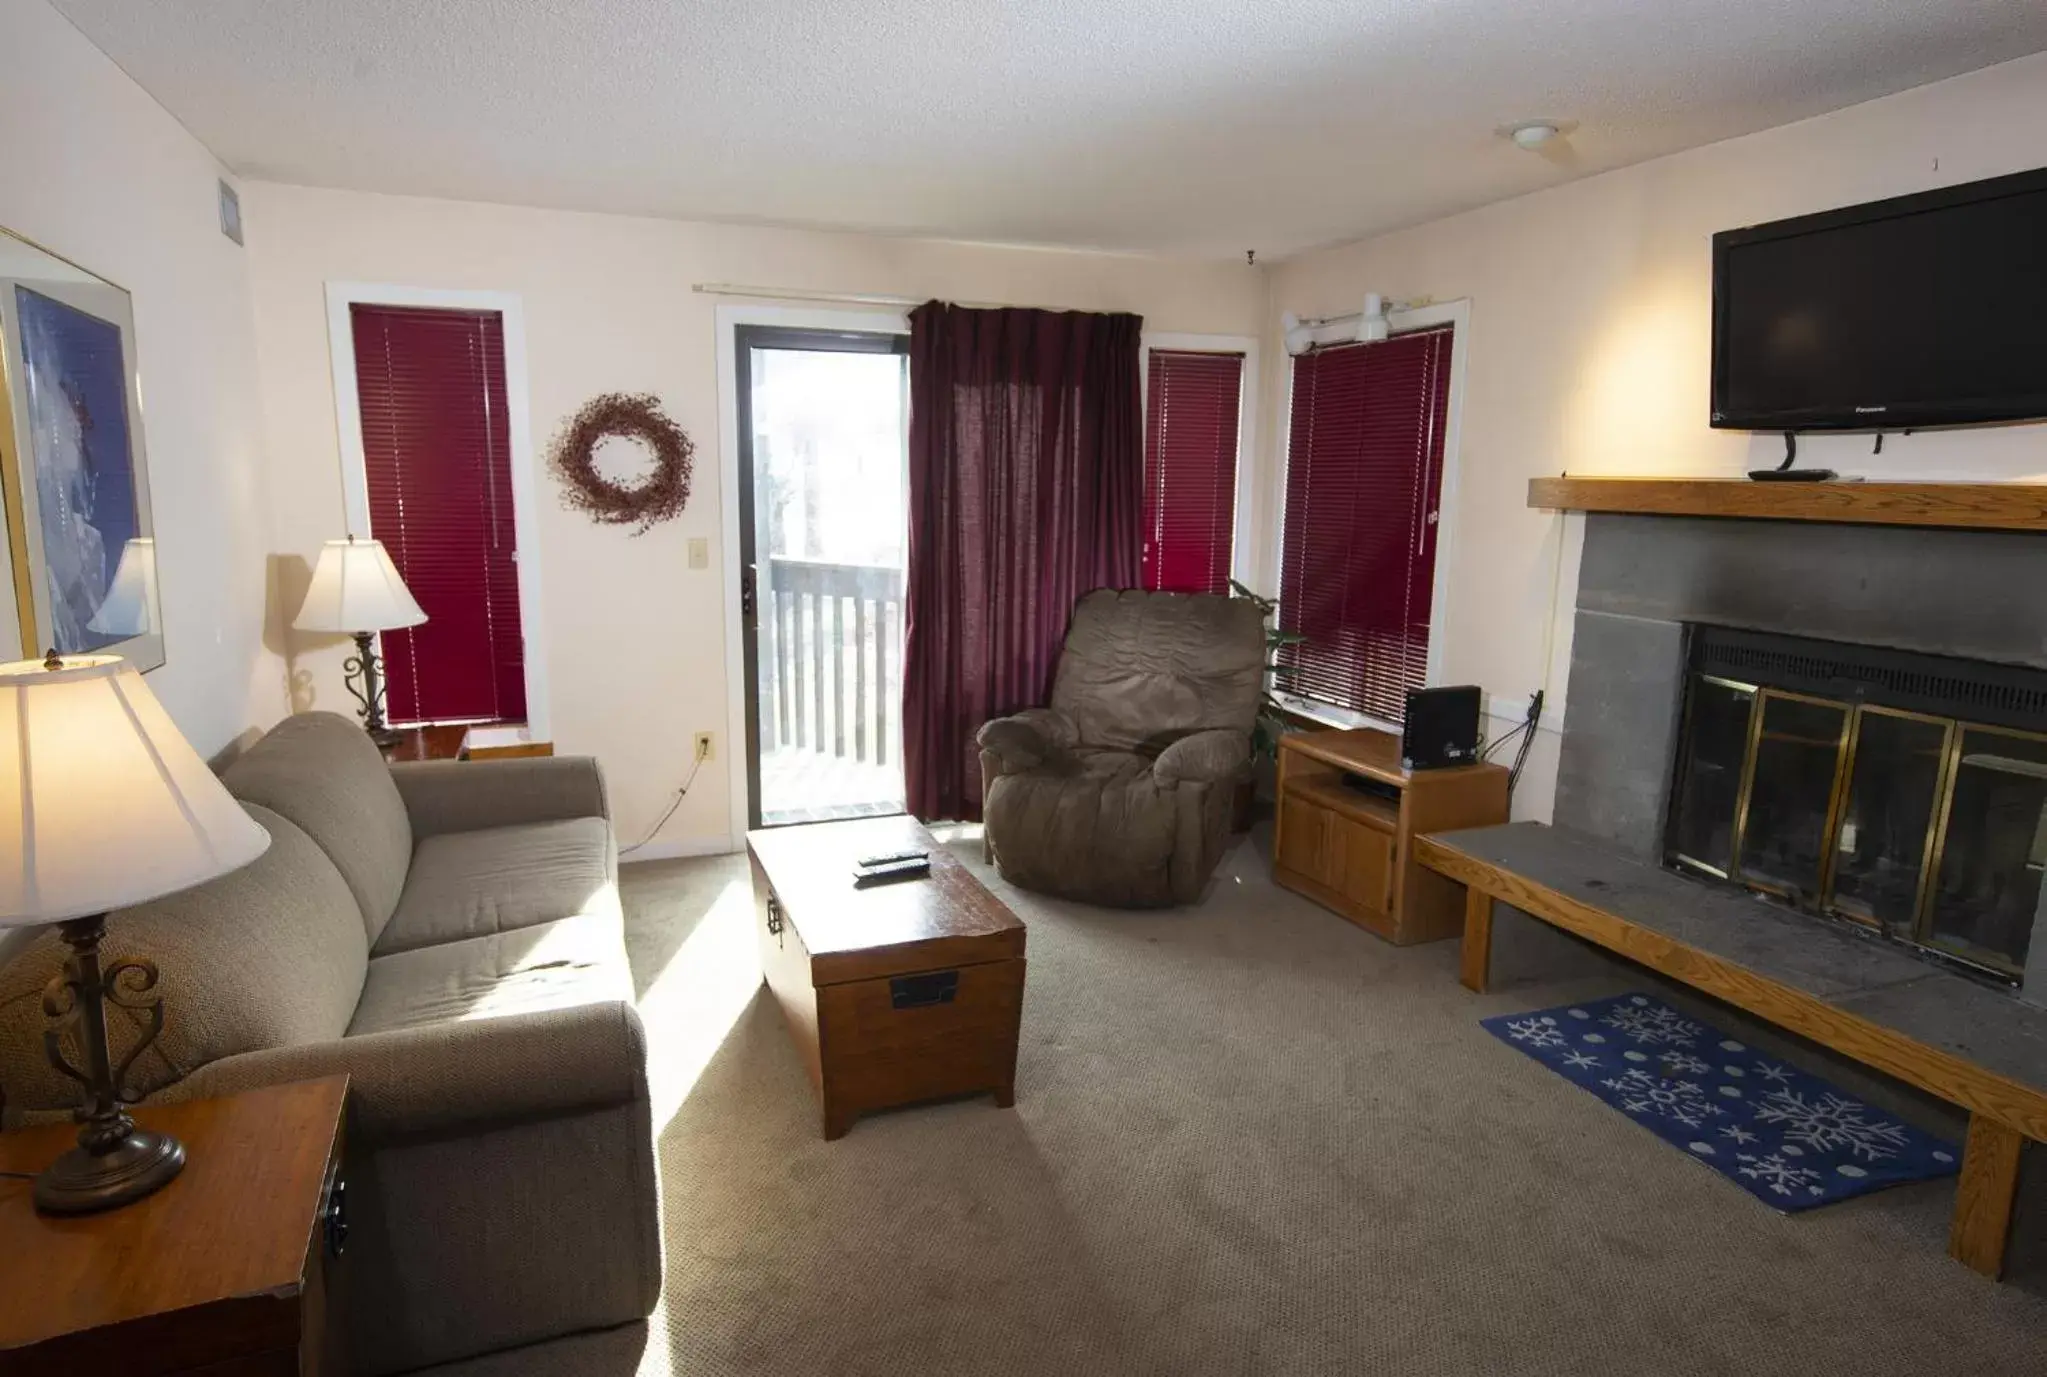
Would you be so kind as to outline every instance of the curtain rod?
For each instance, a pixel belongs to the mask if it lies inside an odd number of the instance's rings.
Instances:
[[[693,292],[710,295],[911,309],[923,305],[928,298],[878,294],[837,292],[798,288],[782,288],[718,282],[693,283]],[[956,301],[949,304],[975,309],[1038,309],[1014,303],[974,302]]]

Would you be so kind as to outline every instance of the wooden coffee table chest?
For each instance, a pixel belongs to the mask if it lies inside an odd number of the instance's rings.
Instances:
[[[992,1093],[998,1106],[1012,1106],[1025,967],[1025,926],[913,818],[899,816],[756,830],[748,835],[765,981],[782,1010],[821,1099],[824,1137],[838,1139],[863,1112],[965,1094]],[[929,851],[931,876],[856,889],[852,872],[860,858],[913,849]]]

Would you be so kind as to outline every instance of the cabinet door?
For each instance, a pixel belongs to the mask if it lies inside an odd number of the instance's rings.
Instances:
[[[1281,802],[1280,841],[1276,861],[1278,866],[1320,883],[1330,883],[1328,837],[1332,816],[1326,809],[1290,797],[1283,797]]]
[[[1348,818],[1332,816],[1327,848],[1329,876],[1326,882],[1362,907],[1381,913],[1390,912],[1393,870],[1394,840],[1393,835]]]

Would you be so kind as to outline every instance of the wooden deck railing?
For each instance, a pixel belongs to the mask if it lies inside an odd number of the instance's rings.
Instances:
[[[877,764],[900,759],[899,715],[896,706],[900,696],[903,575],[898,568],[772,558],[758,620],[763,699],[759,725],[763,750],[794,748],[840,757]]]

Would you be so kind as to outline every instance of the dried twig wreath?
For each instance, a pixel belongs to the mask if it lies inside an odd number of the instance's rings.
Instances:
[[[585,512],[600,524],[634,525],[634,536],[681,513],[689,497],[695,445],[683,430],[666,415],[655,395],[610,393],[591,399],[567,422],[553,444],[550,463],[564,483],[563,501],[569,508]],[[630,487],[610,481],[596,471],[595,457],[598,444],[609,436],[641,441],[654,455],[653,471],[641,482]]]

